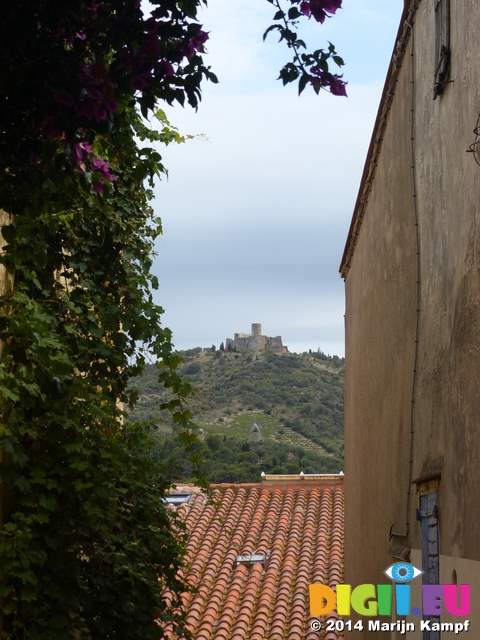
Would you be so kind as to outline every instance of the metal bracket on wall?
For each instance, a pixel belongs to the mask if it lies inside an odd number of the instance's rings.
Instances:
[[[436,504],[431,511],[422,511],[418,509],[416,511],[416,520],[419,521],[423,518],[431,517],[432,516],[436,519],[438,519],[438,508]]]

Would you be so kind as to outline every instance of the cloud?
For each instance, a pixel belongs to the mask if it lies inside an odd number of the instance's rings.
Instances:
[[[174,340],[179,348],[217,344],[236,331],[248,331],[252,322],[261,322],[267,335],[281,335],[287,345],[296,345],[297,350],[322,348],[326,353],[343,355],[344,286],[338,271],[393,42],[403,3],[371,0],[360,3],[345,3],[345,9],[316,32],[325,40],[331,38],[359,62],[345,70],[350,80],[347,100],[322,92],[320,97],[306,91],[299,99],[295,86],[283,88],[274,79],[287,53],[273,40],[264,45],[260,38],[271,17],[271,5],[260,0],[211,0],[201,20],[211,35],[209,63],[225,80],[220,87],[206,85],[198,112],[179,108],[165,110],[170,119],[184,133],[203,133],[209,140],[197,139],[161,150],[170,177],[155,188],[155,212],[162,217],[164,234],[158,243],[154,270],[161,282],[157,300],[166,310],[165,321],[174,330]],[[309,33],[315,26],[312,21],[307,25]],[[392,19],[393,6],[398,7]]]

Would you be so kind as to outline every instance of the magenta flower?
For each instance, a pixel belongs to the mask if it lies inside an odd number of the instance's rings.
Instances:
[[[43,135],[50,139],[58,138],[63,134],[62,130],[54,127],[53,118],[49,117],[41,126],[41,130]]]
[[[133,74],[130,80],[130,84],[131,88],[135,91],[140,90],[140,91],[144,89],[149,86],[149,84],[146,80],[144,76],[139,74]]]
[[[306,17],[310,17],[311,12],[310,7],[310,2],[308,1],[303,1],[300,3],[300,7],[299,9],[302,14],[308,16]]]
[[[90,5],[90,6],[87,7],[87,11],[91,13],[95,19],[97,16],[97,12],[100,5],[98,4],[94,1],[92,1]]]
[[[196,33],[187,44],[185,54],[188,59],[192,58],[195,52],[199,51],[202,45],[208,40],[209,36],[207,32],[202,31],[201,27],[204,25],[200,25]]]
[[[118,56],[118,68],[121,69],[131,70],[133,65],[133,57],[131,53],[126,49],[121,49]]]
[[[315,75],[310,77],[310,81],[315,88],[328,88],[333,95],[347,97],[346,88],[346,82],[342,80],[342,76],[334,75],[328,72],[322,71],[318,65],[314,67],[311,67],[310,72]]]
[[[300,12],[308,17],[313,16],[316,21],[322,24],[328,16],[327,14],[334,14],[337,10],[341,8],[342,0],[303,0],[300,5]]]
[[[68,107],[72,107],[75,103],[73,96],[64,90],[60,90],[55,93],[53,97],[55,102],[63,105]]]
[[[330,88],[330,92],[334,95],[347,97],[346,88],[346,81],[341,80],[342,76],[333,75],[329,83]]]
[[[73,144],[72,154],[78,163],[84,159],[85,155],[88,156],[94,152],[91,147],[87,142],[83,142]]]
[[[105,109],[102,105],[103,101],[103,95],[101,91],[95,90],[88,92],[82,103],[76,107],[76,112],[78,116],[84,116],[86,119],[91,120],[95,119],[96,123],[107,119],[107,114]]]
[[[90,65],[85,63],[80,66],[78,74],[80,81],[87,86],[91,86],[94,82],[94,78],[93,67]]]
[[[108,110],[112,113],[116,113],[118,109],[118,104],[114,99],[110,99],[107,105],[106,105]]]
[[[116,177],[111,174],[108,163],[96,155],[94,151],[88,143],[83,141],[84,142],[74,143],[72,150],[72,156],[80,173],[85,173],[87,169],[87,163],[90,162],[90,169],[95,172],[100,174],[100,178],[93,186],[94,192],[101,193],[106,180],[112,182],[116,180]]]
[[[107,162],[98,157],[92,158],[91,165],[90,165],[93,170],[99,172],[103,177],[108,179],[111,181],[115,181],[116,178],[110,173],[110,168]]]
[[[165,60],[161,60],[163,61],[160,61],[157,68],[161,71],[163,76],[165,77],[174,75],[175,72],[173,67],[171,63]]]

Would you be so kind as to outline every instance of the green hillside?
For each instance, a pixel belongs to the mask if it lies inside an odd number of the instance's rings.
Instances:
[[[205,469],[211,482],[260,481],[260,473],[328,473],[343,470],[344,372],[343,359],[327,356],[321,352],[284,355],[204,351],[197,348],[182,352],[186,363],[180,367],[198,391],[188,404],[200,429],[201,441],[199,447],[205,460]],[[183,448],[178,442],[170,415],[159,411],[159,405],[168,399],[168,392],[157,383],[157,370],[154,365],[147,367],[142,378],[135,379],[133,385],[139,392],[139,401],[131,415],[132,420],[154,420],[157,425],[158,455],[167,460],[174,459],[181,477],[188,478],[190,470]],[[260,427],[263,442],[249,443],[249,432],[254,422]]]

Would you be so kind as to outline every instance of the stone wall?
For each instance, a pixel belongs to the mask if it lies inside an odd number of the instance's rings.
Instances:
[[[227,338],[225,342],[225,348],[228,349],[230,344],[238,350],[243,349],[249,349],[257,352],[266,351],[280,354],[284,353],[288,353],[288,348],[283,345],[281,336],[269,337],[258,333],[261,329],[261,324],[257,323],[252,324],[252,334],[234,333],[235,339]]]

